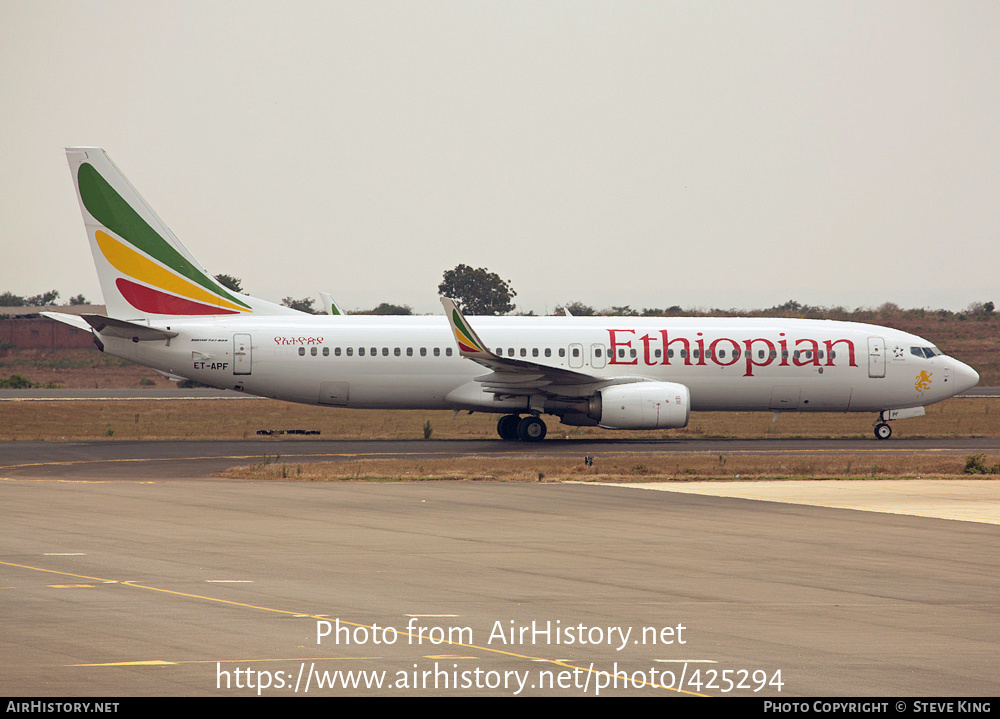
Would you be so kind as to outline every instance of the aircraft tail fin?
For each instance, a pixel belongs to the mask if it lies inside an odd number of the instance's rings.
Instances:
[[[329,293],[323,292],[319,292],[320,296],[323,303],[326,314],[334,316],[346,314]]]
[[[296,310],[228,290],[204,269],[149,206],[100,147],[67,147],[67,155],[109,316],[124,319],[153,319],[218,315],[271,314],[299,314]]]

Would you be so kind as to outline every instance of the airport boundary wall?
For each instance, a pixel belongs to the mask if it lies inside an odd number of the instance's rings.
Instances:
[[[17,318],[0,320],[0,348],[29,349],[41,349],[48,350],[86,348],[93,347],[92,332],[76,328],[45,318]]]

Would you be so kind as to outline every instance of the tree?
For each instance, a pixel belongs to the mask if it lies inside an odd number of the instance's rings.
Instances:
[[[59,292],[55,290],[52,290],[41,294],[26,298],[24,303],[28,306],[34,306],[39,307],[52,304],[59,296]]]
[[[408,305],[397,305],[385,302],[382,302],[373,309],[353,312],[350,314],[371,315],[413,315],[413,309]]]
[[[498,275],[483,268],[474,269],[461,263],[454,270],[444,271],[443,280],[438,289],[441,295],[455,300],[460,306],[463,312],[473,315],[501,315],[511,312],[515,306],[511,300],[517,294],[511,287],[509,281],[502,280]]]
[[[580,316],[593,316],[596,314],[596,310],[591,306],[586,305],[579,301],[575,301],[556,308],[557,315],[562,310],[568,311],[570,315],[577,317]]]
[[[0,293],[0,306],[27,306],[38,307],[52,304],[59,296],[59,291],[52,290],[41,294],[29,297],[24,297],[16,295],[8,291]]]
[[[314,299],[308,298],[298,299],[294,299],[290,297],[284,297],[281,303],[284,306],[303,312],[310,314],[317,314],[317,312],[313,309]]]
[[[69,303],[71,306],[78,305],[84,305],[89,303],[82,294],[78,294],[77,296],[70,298]]]
[[[602,311],[602,315],[611,316],[628,316],[632,317],[639,316],[639,312],[628,305],[623,306],[613,306]]]
[[[226,274],[219,274],[214,277],[219,283],[228,289],[238,293],[243,293],[242,282],[240,278]]]

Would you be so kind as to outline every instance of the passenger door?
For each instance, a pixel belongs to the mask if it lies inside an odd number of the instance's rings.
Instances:
[[[883,338],[879,337],[868,337],[869,361],[869,378],[884,378],[886,361],[885,358],[885,343]]]

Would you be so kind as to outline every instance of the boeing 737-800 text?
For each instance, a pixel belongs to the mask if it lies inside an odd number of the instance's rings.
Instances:
[[[287,401],[352,408],[445,409],[499,413],[498,432],[503,439],[542,440],[547,429],[539,415],[552,414],[565,424],[622,429],[684,428],[692,410],[876,412],[875,436],[889,438],[889,420],[922,415],[925,407],[977,385],[978,373],[917,336],[880,326],[832,321],[772,319],[573,317],[464,317],[453,301],[443,297],[444,317],[315,316],[225,289],[204,270],[99,148],[69,148],[67,154],[107,308],[107,316],[46,313],[50,318],[89,330],[101,350],[179,378]]]

